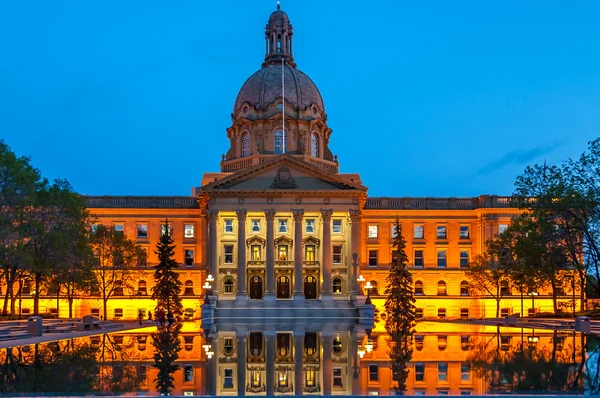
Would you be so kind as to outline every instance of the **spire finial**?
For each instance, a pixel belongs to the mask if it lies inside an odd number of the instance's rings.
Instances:
[[[277,1],[277,10],[280,10],[280,1]]]

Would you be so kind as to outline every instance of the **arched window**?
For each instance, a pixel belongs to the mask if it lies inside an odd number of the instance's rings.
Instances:
[[[144,280],[140,280],[138,283],[138,295],[147,295],[147,286],[145,281]]]
[[[437,295],[443,296],[447,295],[447,287],[445,282],[443,281],[439,281],[438,284],[438,290]]]
[[[341,278],[334,278],[333,281],[333,293],[336,294],[341,294],[342,292],[342,282]]]
[[[377,281],[373,280],[371,281],[370,282],[372,287],[371,292],[371,294],[376,295],[378,295],[378,290]]]
[[[244,133],[241,139],[242,157],[245,157],[250,155],[250,137],[248,133]]]
[[[317,334],[313,332],[309,333],[306,333],[304,337],[304,350],[305,354],[310,356],[314,355],[317,351]]]
[[[415,292],[414,290],[415,295],[423,295],[423,282],[421,281],[416,281],[415,284]]]
[[[234,287],[234,283],[233,279],[229,277],[224,280],[224,293],[227,294],[233,294]]]
[[[318,133],[312,133],[311,144],[311,156],[316,157],[320,156],[319,155],[319,138],[317,134]]]
[[[186,351],[191,351],[193,350],[194,336],[184,336],[184,347]]]
[[[279,129],[275,131],[274,136],[274,153],[277,154],[281,154],[286,153],[286,134],[284,130]]]
[[[463,295],[468,296],[469,294],[469,283],[466,281],[462,281],[460,285],[460,294]]]
[[[184,295],[194,295],[193,281],[189,280],[187,280],[184,285]]]

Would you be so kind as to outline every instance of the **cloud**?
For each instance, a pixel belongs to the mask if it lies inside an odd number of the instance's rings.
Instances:
[[[524,165],[531,162],[535,159],[540,157],[553,151],[562,144],[557,142],[550,145],[543,145],[527,150],[514,150],[507,153],[499,159],[489,163],[475,173],[476,176],[488,174],[501,169],[511,164],[518,165]]]

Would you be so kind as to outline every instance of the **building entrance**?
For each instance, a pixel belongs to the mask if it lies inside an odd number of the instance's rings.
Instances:
[[[257,276],[253,276],[250,280],[249,297],[251,299],[262,299],[263,297],[263,281],[261,277]]]
[[[316,278],[312,276],[307,276],[304,280],[304,289],[305,299],[316,299],[317,297],[317,287]]]
[[[290,279],[285,276],[281,276],[277,279],[277,283],[276,296],[279,299],[286,299],[290,298]]]

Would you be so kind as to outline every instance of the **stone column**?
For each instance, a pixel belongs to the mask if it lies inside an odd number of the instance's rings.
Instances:
[[[351,227],[351,261],[349,261],[349,266],[348,270],[349,280],[350,300],[355,301],[358,293],[358,284],[357,280],[358,276],[358,269],[360,265],[360,239],[361,221],[362,215],[360,210],[350,210],[350,216],[352,224]]]
[[[267,210],[264,212],[266,220],[266,271],[265,275],[266,281],[266,291],[264,297],[265,301],[276,301],[275,288],[275,256],[274,233],[274,222],[276,211],[274,210]]]
[[[303,348],[304,338],[304,330],[293,330],[294,350],[294,395],[299,396],[303,395],[304,378],[303,371],[303,356],[304,352]]]
[[[219,281],[218,260],[218,249],[217,228],[218,210],[210,210],[208,213],[208,227],[209,249],[209,268],[208,270],[209,274],[213,276],[214,280],[212,288],[212,293],[216,296],[218,296]]]
[[[332,281],[331,274],[332,274],[331,229],[331,219],[333,211],[332,209],[321,209],[321,213],[323,222],[323,240],[322,244],[323,262],[322,270],[323,274],[322,277],[323,283],[321,291],[321,296],[323,301],[333,300]]]
[[[275,360],[275,348],[276,330],[266,330],[264,334],[266,338],[266,396],[274,396],[275,376],[274,364]]]
[[[303,263],[302,240],[303,233],[302,232],[302,225],[304,210],[302,209],[292,209],[295,224],[294,239],[294,283],[293,300],[299,303],[303,302],[305,298],[303,290]]]
[[[332,346],[333,340],[332,335],[332,331],[328,330],[324,330],[321,334],[321,340],[323,348],[322,376],[323,384],[323,396],[331,396],[332,386]]]
[[[247,334],[244,332],[236,332],[237,344],[237,396],[244,396],[246,388],[246,370]]]
[[[247,288],[247,272],[246,249],[246,222],[247,212],[245,209],[241,209],[236,212],[238,224],[238,244],[237,269],[238,273],[237,278],[238,282],[237,287],[236,301],[248,301]]]
[[[219,348],[217,344],[218,340],[215,334],[207,338],[206,343],[210,345],[212,350],[215,354],[211,359],[206,358],[207,366],[207,378],[206,395],[212,396],[216,396],[217,392],[217,381],[218,371],[217,367]]]

